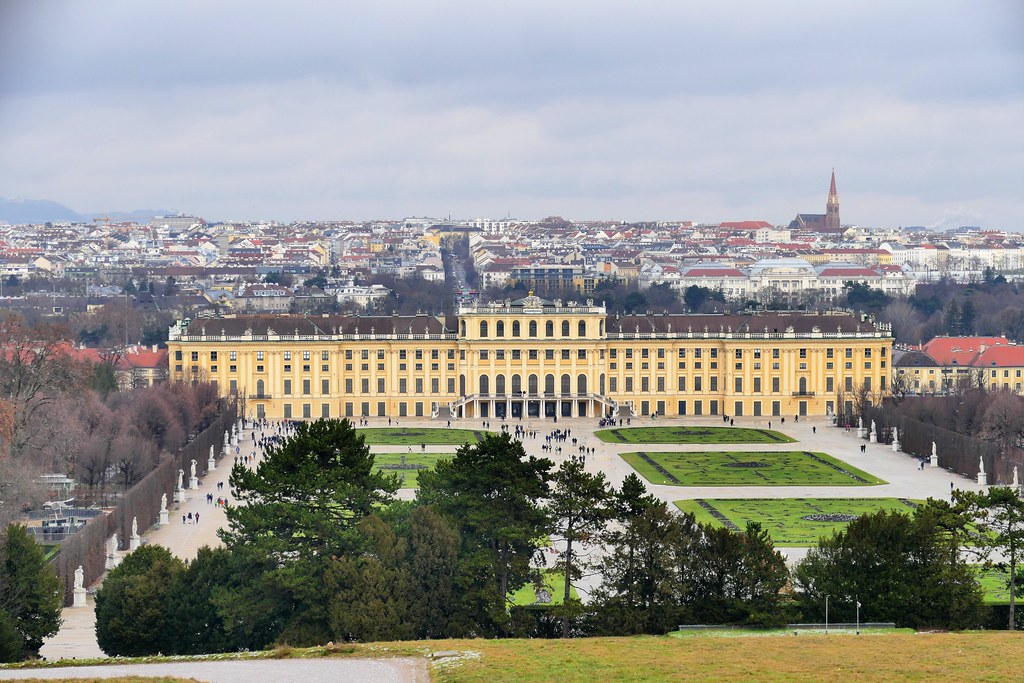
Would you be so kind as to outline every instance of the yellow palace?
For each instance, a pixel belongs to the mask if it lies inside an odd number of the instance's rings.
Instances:
[[[545,300],[532,295],[519,300],[461,306],[456,316],[229,316],[181,321],[171,328],[169,351],[170,376],[177,381],[212,380],[224,395],[242,396],[250,416],[274,418],[356,417],[365,416],[457,418],[600,417],[732,415],[737,416],[823,415],[835,412],[837,400],[849,412],[855,392],[864,392],[875,402],[886,394],[892,343],[889,327],[848,313],[764,313],[733,315],[608,315],[603,305]]]

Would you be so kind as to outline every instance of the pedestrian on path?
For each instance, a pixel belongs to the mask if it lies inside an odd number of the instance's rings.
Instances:
[[[186,524],[186,515],[183,514],[182,517],[182,523],[183,525]]]

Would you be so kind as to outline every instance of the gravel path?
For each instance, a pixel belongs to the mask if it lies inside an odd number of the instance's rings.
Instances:
[[[172,676],[214,683],[324,683],[342,681],[346,683],[427,683],[430,679],[426,660],[401,658],[375,660],[340,658],[307,659],[164,663],[152,664],[97,666],[22,670],[0,670],[0,680],[87,678],[110,678],[129,675],[144,676]]]

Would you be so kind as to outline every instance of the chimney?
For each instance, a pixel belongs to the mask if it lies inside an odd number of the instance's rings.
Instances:
[[[158,345],[155,344],[151,346],[151,349],[153,353],[156,353],[158,349]]]

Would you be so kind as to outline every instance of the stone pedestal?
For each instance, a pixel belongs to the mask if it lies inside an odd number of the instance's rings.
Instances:
[[[863,427],[858,427],[857,432],[857,437],[861,439],[865,438],[866,434],[866,429]]]
[[[118,562],[118,557],[114,554],[110,554],[106,556],[105,568],[108,570],[112,570],[117,566]]]
[[[930,466],[935,467],[939,467],[939,463],[937,455],[933,453],[930,457]]]
[[[174,502],[181,503],[185,502],[185,497],[183,489],[176,489],[174,493]]]
[[[978,485],[983,486],[988,486],[988,476],[986,472],[982,471],[977,474],[977,481]]]
[[[136,534],[129,537],[129,543],[130,541],[129,548],[131,552],[137,549],[141,546],[141,537]]]
[[[73,607],[78,608],[87,606],[87,592],[85,588],[74,588]]]
[[[216,462],[214,458],[210,457],[207,464],[208,466],[208,471],[215,471],[216,469]]]
[[[877,443],[877,437],[876,433],[872,431],[869,436],[869,442],[872,443]]]
[[[230,446],[226,443],[225,442],[223,449],[223,455],[225,456],[229,456],[231,455]]]
[[[169,511],[165,509],[160,510],[159,517],[159,523],[161,526],[169,524]]]
[[[189,480],[189,490],[198,490],[199,486],[198,477],[192,476]]]
[[[892,444],[892,448],[893,452],[899,452],[900,450],[900,445],[899,441],[893,441]]]

